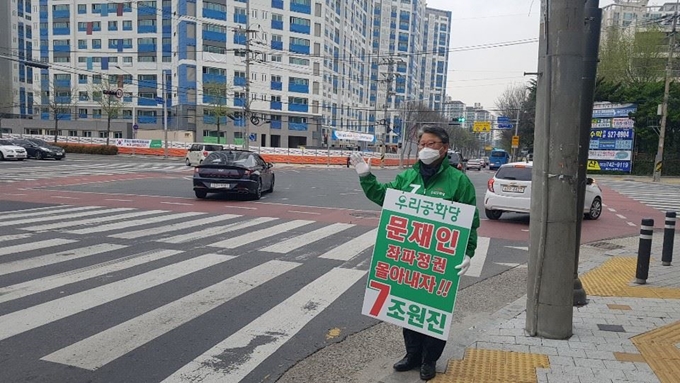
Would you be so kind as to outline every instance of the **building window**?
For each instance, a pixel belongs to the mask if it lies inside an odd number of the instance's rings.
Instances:
[[[92,137],[92,132],[90,131],[83,131],[82,133],[82,137]]]

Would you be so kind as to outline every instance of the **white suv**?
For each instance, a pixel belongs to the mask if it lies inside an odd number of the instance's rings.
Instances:
[[[218,144],[194,143],[188,150],[185,156],[185,164],[188,166],[195,166],[200,165],[207,156],[214,151],[219,151],[223,150],[223,146]]]
[[[486,217],[492,220],[498,220],[504,212],[530,213],[531,199],[532,162],[518,162],[502,165],[488,182],[484,202]],[[584,209],[585,218],[593,220],[598,219],[602,212],[602,191],[592,178],[588,178],[587,182]]]

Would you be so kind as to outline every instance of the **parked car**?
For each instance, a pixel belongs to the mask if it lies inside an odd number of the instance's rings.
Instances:
[[[200,165],[209,154],[215,151],[223,150],[223,146],[217,144],[195,143],[194,142],[188,150],[185,156],[185,164],[188,166],[193,166]]]
[[[483,160],[481,159],[469,159],[466,163],[466,168],[467,170],[471,169],[475,169],[480,172],[483,166]]]
[[[273,192],[275,181],[275,176],[272,170],[273,164],[266,162],[256,153],[244,150],[223,150],[213,152],[204,159],[202,164],[195,167],[193,178],[193,188],[197,198],[204,198],[210,193],[248,194],[254,199],[260,199],[263,192]]]
[[[487,156],[483,157],[482,158],[483,162],[483,166],[484,168],[488,168],[489,166],[489,157],[485,157]]]
[[[27,158],[27,151],[22,147],[16,145],[9,140],[4,139],[0,139],[0,161],[5,160],[15,160],[22,161]]]
[[[485,212],[488,219],[498,220],[504,212],[529,213],[531,204],[532,166],[533,162],[516,162],[502,165],[488,182],[484,200]],[[587,178],[586,192],[583,212],[586,219],[597,220],[602,212],[602,191],[593,178]]]
[[[465,160],[462,155],[463,154],[456,152],[452,151],[448,151],[448,160],[450,165],[463,172],[464,174],[466,171]]]
[[[65,156],[65,151],[60,147],[52,145],[42,140],[30,138],[26,139],[17,139],[11,141],[16,145],[22,147],[27,151],[27,158],[35,158],[39,160],[44,159],[53,158],[57,160],[62,160]]]

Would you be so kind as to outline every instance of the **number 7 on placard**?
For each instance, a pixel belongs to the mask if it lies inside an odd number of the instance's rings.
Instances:
[[[379,315],[389,295],[390,291],[390,286],[376,281],[370,281],[369,286],[370,288],[377,289],[379,293],[370,311],[370,315],[376,317]]]

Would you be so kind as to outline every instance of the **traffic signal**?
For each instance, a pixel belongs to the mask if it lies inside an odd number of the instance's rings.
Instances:
[[[464,123],[465,121],[465,117],[458,117],[457,121],[461,123]]]

